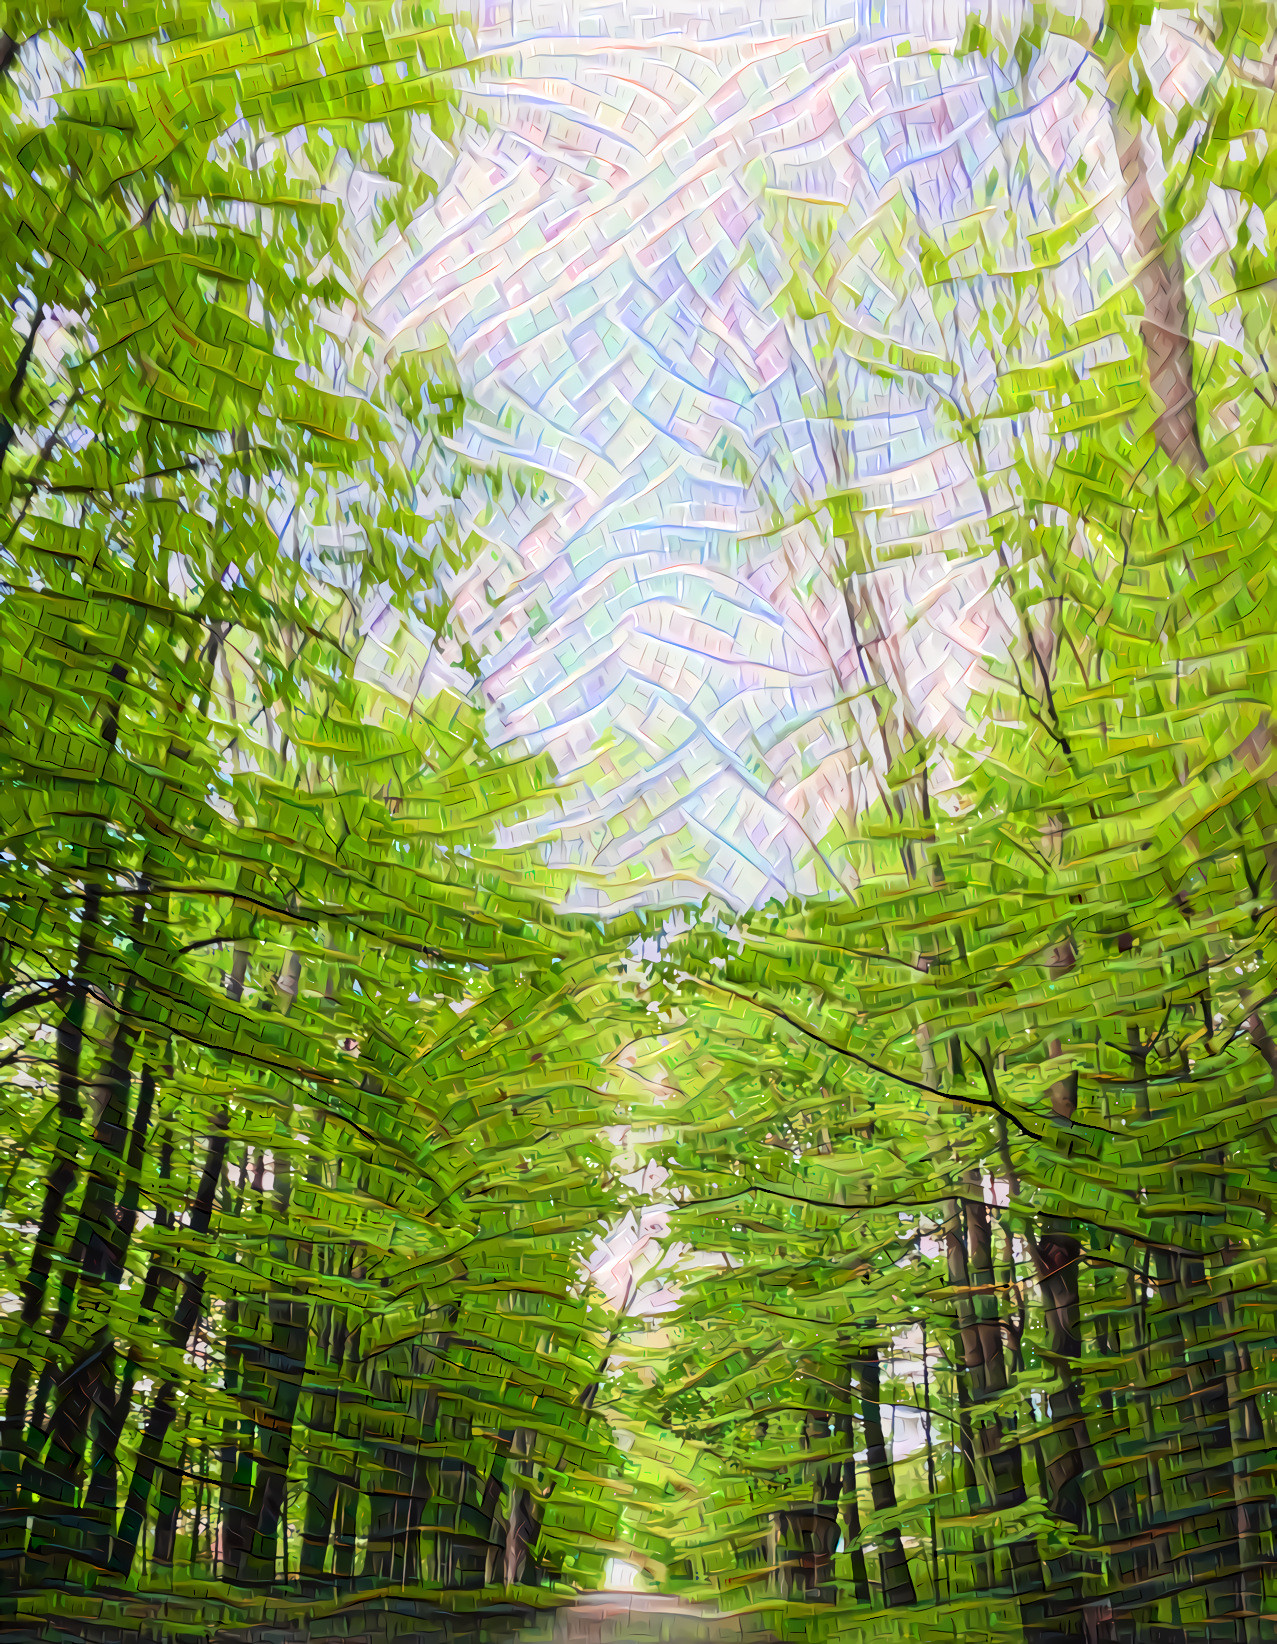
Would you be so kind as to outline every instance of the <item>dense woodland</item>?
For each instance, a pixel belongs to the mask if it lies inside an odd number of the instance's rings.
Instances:
[[[352,290],[339,184],[356,166],[383,179],[382,212],[406,222],[431,187],[425,156],[465,117],[462,36],[421,5],[177,5],[149,8],[12,7],[3,23],[0,662],[0,1253],[0,1620],[12,1637],[224,1637],[261,1627],[359,1629],[372,1616],[482,1615],[566,1603],[623,1557],[653,1586],[748,1614],[779,1637],[1260,1642],[1277,1631],[1277,1422],[1271,1232],[1277,1141],[1277,736],[1273,729],[1273,417],[1258,387],[1229,439],[1202,441],[1213,377],[1185,339],[1178,236],[1212,188],[1229,190],[1272,229],[1268,11],[1247,5],[1196,18],[1220,59],[1191,152],[1169,131],[1163,203],[1140,220],[1145,260],[1105,301],[1129,358],[1080,377],[1069,317],[1053,315],[1051,361],[960,430],[978,453],[994,421],[1019,444],[980,530],[998,554],[1020,633],[957,751],[920,734],[867,643],[862,684],[876,707],[879,801],[830,844],[855,871],[854,895],[744,913],[716,904],[585,919],[533,853],[500,844],[500,825],[551,805],[554,771],[490,753],[477,714],[429,670],[477,506],[522,479],[468,467],[452,437],[466,408],[444,349],[384,354],[370,333],[331,325]],[[642,1324],[607,1306],[584,1264],[634,1201],[633,1147],[664,1169],[671,1245],[713,1258],[682,1271],[679,1310]],[[1134,11],[1110,6],[1093,33],[1119,130],[1159,129]],[[1274,262],[1257,231],[1235,248],[1236,303],[1263,348]],[[853,489],[824,498],[850,579],[869,553]],[[1006,51],[975,18],[963,48],[1031,56],[1045,31],[1081,23],[1041,10]],[[794,228],[795,310],[820,313],[820,253]],[[925,264],[938,287],[967,276],[931,247]],[[386,652],[368,634],[373,607],[393,613]]]

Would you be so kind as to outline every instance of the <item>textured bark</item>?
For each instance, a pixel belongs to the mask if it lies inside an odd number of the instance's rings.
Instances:
[[[1093,1459],[1083,1413],[1081,1387],[1072,1365],[1082,1352],[1080,1295],[1078,1277],[1081,1247],[1079,1241],[1063,1230],[1048,1228],[1038,1240],[1039,1276],[1051,1354],[1058,1361],[1059,1385],[1049,1396],[1049,1411],[1052,1424],[1057,1430],[1053,1456],[1048,1466],[1050,1510],[1079,1530],[1085,1529],[1087,1519],[1083,1477]]]
[[[1024,1503],[1023,1449],[1017,1434],[1002,1416],[986,1414],[982,1407],[997,1399],[1008,1387],[1001,1314],[993,1259],[992,1230],[982,1182],[976,1172],[965,1175],[966,1199],[946,1201],[943,1227],[949,1284],[954,1294],[958,1334],[954,1345],[961,1358],[956,1368],[959,1393],[961,1443],[967,1462],[970,1493],[981,1495],[984,1510],[1004,1511]],[[1028,1537],[1010,1545],[1011,1587],[1021,1598],[1026,1636],[1041,1641],[1034,1629],[1042,1609],[1042,1569],[1034,1541]],[[999,1585],[991,1554],[977,1533],[976,1560],[981,1588]]]
[[[1084,1486],[1085,1474],[1096,1466],[1084,1413],[1082,1386],[1072,1366],[1082,1351],[1078,1275],[1081,1244],[1056,1224],[1058,1218],[1049,1218],[1034,1250],[1051,1354],[1057,1361],[1058,1381],[1048,1396],[1048,1411],[1053,1433],[1041,1442],[1048,1452],[1044,1467],[1044,1484],[1050,1510],[1077,1531],[1086,1530],[1088,1517]],[[1070,1553],[1047,1562],[1049,1581],[1042,1608],[1033,1610],[1034,1637],[1065,1640],[1083,1637],[1087,1623],[1083,1605],[1082,1564]]]
[[[1227,1375],[1226,1398],[1229,1421],[1237,1569],[1235,1599],[1243,1644],[1250,1644],[1259,1637],[1259,1615],[1264,1607],[1263,1567],[1272,1541],[1273,1490],[1265,1479],[1256,1478],[1255,1469],[1265,1448],[1265,1434],[1257,1400],[1253,1394],[1254,1376],[1249,1347],[1236,1339],[1241,1330],[1227,1276],[1220,1279],[1220,1312],[1226,1338]],[[1228,1244],[1222,1254],[1226,1265],[1238,1252]]]
[[[358,1491],[354,1484],[342,1484],[339,1494],[333,1530],[333,1576],[339,1583],[348,1582],[353,1576],[356,1551],[356,1538]]]
[[[876,1513],[892,1511],[897,1505],[893,1473],[882,1426],[880,1398],[880,1365],[877,1346],[870,1346],[856,1360],[857,1382],[865,1434],[866,1456],[873,1507]],[[889,1606],[910,1605],[916,1603],[916,1593],[899,1529],[890,1528],[882,1533],[879,1554],[884,1602]]]
[[[88,995],[87,972],[99,918],[100,886],[93,882],[86,887],[76,966],[67,1004],[56,1031],[56,1054],[58,1074],[58,1140],[46,1185],[29,1270],[20,1285],[22,1324],[29,1329],[36,1325],[42,1313],[64,1210],[78,1173],[79,1133],[82,1117],[80,1101],[80,1060]],[[0,1511],[4,1511],[5,1553],[13,1552],[13,1532],[24,1530],[7,1516],[17,1506],[24,1463],[24,1440],[33,1370],[29,1359],[17,1358],[10,1374],[6,1398]]]
[[[853,1393],[849,1374],[846,1394],[847,1406],[835,1419],[835,1426],[844,1443],[844,1453],[837,1483],[839,1515],[842,1521],[844,1544],[849,1551],[852,1573],[852,1592],[856,1602],[866,1604],[871,1600],[864,1548],[857,1545],[861,1532],[855,1456],[855,1427],[850,1403]]]
[[[833,1558],[839,1534],[838,1521],[842,1467],[840,1461],[821,1459],[804,1465],[804,1472],[810,1481],[811,1499],[809,1506],[792,1508],[783,1515],[785,1547],[784,1557],[794,1597],[808,1602],[833,1603],[836,1595],[833,1583]],[[832,1432],[832,1418],[829,1410],[812,1410],[804,1418],[802,1441],[803,1450],[827,1449]]]
[[[994,1265],[991,1221],[978,1172],[967,1175],[968,1196],[962,1206],[966,1219],[969,1281],[973,1290],[974,1344],[979,1356],[978,1372],[972,1377],[976,1403],[997,1398],[1009,1387],[1000,1301]],[[1023,1449],[1009,1419],[995,1416],[982,1422],[976,1437],[986,1461],[996,1510],[1004,1510],[1024,1504],[1026,1498],[1023,1469]],[[1041,1572],[1035,1545],[1031,1540],[1019,1540],[1010,1549],[1014,1585],[1017,1592],[1032,1592],[1041,1586]]]
[[[177,1410],[177,1385],[167,1380],[158,1388],[145,1425],[111,1561],[112,1571],[125,1577],[130,1573],[144,1529],[156,1473],[161,1467],[165,1443]],[[188,1219],[188,1227],[195,1236],[207,1236],[225,1161],[229,1115],[224,1109],[207,1143],[203,1167]],[[186,1351],[203,1312],[206,1272],[196,1268],[183,1280],[169,1331],[171,1342],[181,1353]]]
[[[257,1466],[248,1518],[251,1539],[241,1551],[240,1576],[247,1584],[270,1585],[276,1578],[280,1524],[284,1506],[295,1422],[305,1376],[310,1318],[309,1305],[297,1295],[273,1295],[267,1306],[269,1346],[264,1358],[264,1394],[265,1418],[258,1425]],[[292,1192],[291,1162],[285,1153],[273,1155],[274,1184],[273,1217],[282,1234],[270,1241],[275,1259],[285,1261]],[[310,1251],[301,1248],[296,1254],[298,1263],[305,1267]]]
[[[1178,238],[1165,236],[1159,207],[1150,187],[1138,120],[1119,110],[1115,120],[1121,170],[1139,264],[1135,279],[1143,304],[1142,330],[1151,389],[1159,408],[1155,424],[1156,440],[1169,457],[1191,474],[1199,475],[1207,469],[1199,432],[1183,260]]]
[[[161,1464],[152,1558],[154,1565],[171,1567],[175,1559],[177,1522],[183,1480],[186,1468],[187,1445],[183,1443],[176,1466]]]
[[[414,1458],[404,1454],[402,1443],[401,1388],[393,1372],[377,1369],[370,1378],[369,1405],[380,1441],[372,1444],[373,1475],[369,1492],[370,1516],[364,1572],[367,1577],[402,1581],[413,1557],[420,1526],[420,1513],[414,1486]]]
[[[1088,1527],[1084,1479],[1096,1462],[1084,1413],[1082,1387],[1073,1366],[1082,1353],[1080,1278],[1081,1245],[1064,1219],[1047,1216],[1034,1251],[1051,1354],[1057,1362],[1059,1385],[1049,1396],[1049,1412],[1055,1432],[1048,1469],[1049,1504],[1051,1511],[1080,1531]],[[1075,1072],[1053,1083],[1049,1093],[1053,1117],[1065,1130],[1072,1124],[1077,1106],[1078,1080]],[[1074,963],[1071,944],[1064,962],[1052,968],[1060,976]],[[1053,1057],[1061,1054],[1058,1040],[1050,1046]]]
[[[353,1580],[356,1552],[356,1534],[360,1479],[353,1470],[350,1475],[342,1479],[338,1492],[336,1513],[333,1526],[333,1576],[340,1584]],[[357,1418],[347,1405],[345,1396],[339,1391],[336,1421],[339,1434],[348,1439],[355,1439]],[[353,1378],[361,1358],[362,1326],[358,1323],[348,1332],[346,1346],[346,1361],[349,1367],[348,1377]],[[355,1280],[362,1280],[365,1276],[365,1253],[362,1247],[355,1247],[350,1256],[350,1273]]]
[[[840,1463],[827,1461],[816,1465],[814,1478],[811,1523],[805,1530],[803,1552],[808,1595],[813,1602],[832,1603],[836,1600],[833,1562],[839,1534],[838,1518],[842,1467]],[[829,1411],[819,1411],[808,1416],[804,1436],[806,1443],[825,1445],[832,1435],[832,1421]]]
[[[320,1580],[325,1572],[330,1536],[335,1528],[342,1478],[329,1463],[322,1449],[323,1440],[336,1432],[340,1379],[346,1350],[347,1332],[344,1317],[335,1309],[327,1309],[319,1335],[323,1348],[324,1375],[310,1387],[310,1432],[318,1452],[309,1463],[303,1516],[300,1573],[304,1580]]]
[[[82,1063],[91,978],[95,965],[101,915],[102,888],[109,864],[103,833],[99,823],[86,850],[81,917],[73,969],[66,992],[66,1002],[55,1032],[58,1129],[28,1272],[19,1285],[21,1324],[32,1331],[42,1315],[65,1208],[80,1170]],[[27,1536],[24,1488],[29,1484],[32,1446],[27,1434],[28,1408],[35,1368],[27,1356],[18,1356],[10,1369],[3,1420],[0,1426],[0,1586],[7,1571],[15,1584],[20,1584]],[[109,669],[108,706],[101,724],[101,739],[109,755],[118,740],[119,704],[128,672],[118,661]]]
[[[93,1464],[85,1495],[86,1515],[90,1527],[89,1560],[96,1568],[110,1568],[117,1511],[119,1447],[130,1408],[136,1376],[136,1365],[130,1358],[124,1365],[113,1407],[109,1409],[98,1408],[93,1432]]]
[[[87,1335],[73,1364],[58,1375],[55,1408],[44,1436],[48,1452],[36,1476],[41,1496],[47,1492],[55,1511],[50,1515],[34,1514],[30,1553],[42,1581],[64,1580],[70,1559],[81,1558],[99,1566],[109,1558],[113,1519],[115,1450],[122,1427],[115,1386],[115,1347],[110,1335],[109,1297],[120,1285],[139,1205],[141,1169],[155,1096],[154,1076],[149,1064],[142,1067],[131,1126],[129,1112],[133,1057],[137,1038],[130,1016],[139,1007],[135,989],[129,984],[100,1079],[90,1163],[69,1262],[49,1340],[59,1341],[70,1324],[78,1274],[80,1327]],[[42,1404],[53,1392],[53,1360],[49,1360],[38,1392],[33,1426],[42,1421]],[[135,948],[140,946],[146,901],[139,897],[134,922]],[[91,1475],[81,1490],[81,1477],[92,1430],[95,1437]]]
[[[528,1560],[534,1531],[534,1521],[526,1497],[526,1491],[512,1481],[507,1491],[507,1524],[504,1555],[503,1579],[506,1585],[513,1585],[521,1580]],[[516,1428],[512,1437],[510,1447],[510,1465],[516,1469],[531,1454],[532,1434],[526,1429]]]

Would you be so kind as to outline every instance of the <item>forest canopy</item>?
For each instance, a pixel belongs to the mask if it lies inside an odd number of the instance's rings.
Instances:
[[[371,273],[411,240],[455,158],[495,117],[474,88],[506,71],[467,22],[401,3],[187,6],[10,8],[0,34],[4,326],[0,326],[0,1625],[16,1639],[422,1636],[521,1624],[632,1574],[639,1586],[763,1638],[1263,1643],[1277,1615],[1273,1286],[1277,988],[1271,944],[1277,870],[1269,140],[1277,27],[1268,7],[963,10],[947,61],[982,64],[1026,108],[1063,40],[1103,113],[1131,239],[1126,272],[1071,309],[1058,273],[1083,231],[1086,154],[1058,159],[1048,226],[1027,234],[1015,191],[1036,162],[1009,149],[991,200],[935,237],[916,198],[864,221],[771,190],[769,231],[787,259],[773,317],[825,374],[804,415],[842,435],[852,367],[893,405],[943,389],[945,443],[975,475],[979,506],[943,550],[956,579],[979,559],[1004,618],[948,736],[917,706],[892,637],[927,614],[875,604],[875,572],[901,556],[855,467],[824,471],[804,503],[848,628],[859,787],[812,843],[837,888],[733,901],[675,871],[648,886],[556,854],[579,794],[535,739],[493,741],[483,692],[502,672],[467,627],[457,589],[495,562],[499,521],[559,510],[570,476],[487,458],[468,436],[478,394],[438,324],[389,334],[370,312]],[[974,366],[886,343],[872,290],[844,301],[851,243],[900,312],[923,305],[996,361],[995,390],[976,399]],[[723,484],[776,488],[719,444]],[[938,52],[901,7],[899,60]],[[584,671],[593,654],[568,625],[557,644]]]

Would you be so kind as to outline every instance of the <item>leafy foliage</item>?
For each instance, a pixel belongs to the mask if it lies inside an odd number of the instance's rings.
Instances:
[[[0,1605],[15,1634],[160,1630],[343,1623],[352,1606],[479,1607],[564,1600],[628,1549],[656,1581],[756,1610],[788,1636],[1262,1640],[1273,1600],[1272,1233],[1275,1081],[1272,418],[1262,394],[1162,343],[1185,304],[1178,237],[1215,188],[1267,220],[1266,95],[1250,83],[1268,22],[1244,7],[1200,26],[1219,66],[1188,127],[1155,107],[1144,17],[1111,8],[1096,39],[1125,153],[1158,138],[1169,178],[1140,270],[1082,322],[1043,306],[1050,363],[1003,376],[1003,404],[955,410],[955,436],[971,446],[1017,637],[940,800],[935,751],[876,679],[884,801],[827,842],[854,870],[855,896],[738,917],[695,909],[655,945],[636,917],[603,927],[559,914],[539,861],[495,846],[498,823],[540,805],[553,773],[497,758],[433,667],[447,573],[468,549],[452,503],[473,476],[451,454],[461,396],[444,349],[382,359],[354,321],[337,186],[353,167],[378,172],[387,222],[421,203],[425,130],[449,131],[462,52],[444,20],[377,2],[354,25],[343,7],[13,11],[3,34],[6,265],[0,634],[0,1127],[4,1156]],[[619,1117],[649,1128],[677,1208],[671,1239],[717,1259],[683,1271],[679,1313],[629,1337],[586,1286],[590,1242],[629,1202],[608,1135]],[[1259,228],[1233,255],[1245,336],[1267,334]],[[977,19],[966,43],[1024,67],[1044,32],[1078,25],[1050,12],[1009,40]],[[860,496],[840,489],[822,500],[855,570],[872,570]],[[944,299],[964,276],[954,248],[918,246],[917,266]],[[981,444],[990,423],[1012,423],[1019,462],[991,478]],[[828,318],[818,237],[798,311]],[[369,663],[372,600],[391,611],[384,668]],[[1048,235],[1014,276],[1025,290],[1063,247]],[[1077,366],[1095,336],[1120,339],[1127,357]],[[944,365],[923,352],[889,368],[934,376]],[[911,223],[894,216],[900,280]]]
[[[629,1007],[603,980],[615,937],[552,915],[535,864],[487,848],[497,821],[534,803],[546,773],[490,758],[469,711],[429,673],[445,565],[461,551],[441,459],[458,411],[445,360],[412,358],[357,392],[360,336],[333,323],[350,294],[332,177],[353,165],[380,165],[411,207],[419,119],[449,129],[460,52],[450,27],[427,10],[381,6],[351,25],[340,7],[13,13],[6,26],[5,381],[0,699],[0,980],[4,1018],[4,1408],[0,1468],[0,1601],[12,1630],[123,1625],[132,1592],[164,1590],[164,1635],[330,1610],[396,1588],[439,1607],[462,1588],[526,1595],[573,1563],[588,1576],[608,1535],[610,1442],[589,1408],[605,1335],[579,1260],[616,1201],[603,1133],[615,1100],[607,1067]],[[417,669],[403,701],[366,664],[366,614],[373,596],[392,599],[391,642]]]
[[[766,1608],[791,1636],[1260,1640],[1272,1607],[1271,1176],[1274,1081],[1272,926],[1277,847],[1273,752],[1272,415],[1215,372],[1148,342],[1149,321],[1185,305],[1179,235],[1216,186],[1238,191],[1240,215],[1268,198],[1255,170],[1218,168],[1237,109],[1255,107],[1245,36],[1270,41],[1269,19],[1229,17],[1214,33],[1219,72],[1192,114],[1203,122],[1191,147],[1149,99],[1148,17],[1109,13],[1095,44],[1128,136],[1146,114],[1170,169],[1148,256],[1162,284],[1121,288],[1083,322],[1049,311],[1051,363],[1011,377],[1006,399],[960,431],[980,459],[983,429],[1001,417],[1020,433],[1015,470],[985,485],[985,520],[1020,633],[958,759],[958,782],[937,799],[936,752],[896,703],[881,718],[890,785],[876,811],[847,821],[840,845],[859,885],[852,899],[731,917],[708,911],[666,946],[652,974],[666,1016],[646,1061],[673,1094],[646,1109],[676,1208],[670,1239],[720,1258],[685,1275],[681,1311],[646,1343],[623,1399],[632,1415],[706,1450],[701,1531],[670,1550],[687,1588]],[[865,569],[855,494],[827,499],[853,568]],[[1086,344],[1108,329],[1129,351],[1120,369],[1084,370]],[[962,272],[935,264],[938,303]],[[1165,399],[1171,380],[1188,385],[1188,410]],[[975,23],[968,49],[998,49]],[[1061,443],[1043,447],[1031,411]],[[1008,57],[1036,49],[1030,28]],[[1053,13],[1032,26],[1077,28]],[[1238,287],[1249,252],[1234,249]]]
[[[684,1202],[673,1237],[728,1258],[718,1272],[692,1277],[657,1378],[661,1417],[749,1485],[747,1505],[720,1527],[732,1583],[817,1600],[909,1607],[904,1631],[952,1628],[979,1601],[983,1628],[1031,1638],[1172,1634],[1233,1638],[1234,1617],[1265,1609],[1272,1453],[1267,1294],[1273,1200],[1272,876],[1277,860],[1273,780],[1270,562],[1262,474],[1213,471],[1203,489],[1145,493],[1138,508],[1095,455],[1057,468],[1052,509],[1085,498],[1081,529],[1043,533],[1058,588],[1049,697],[994,700],[956,806],[930,806],[916,783],[910,823],[858,829],[856,900],[697,925],[665,955],[671,1027],[654,1050],[680,1100],[650,1111],[670,1139],[659,1151]],[[915,1441],[893,1457],[883,1433],[888,1404],[912,1422]]]

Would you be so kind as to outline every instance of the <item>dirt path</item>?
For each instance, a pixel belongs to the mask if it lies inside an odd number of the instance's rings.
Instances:
[[[704,1607],[690,1605],[673,1598],[645,1594],[617,1592],[586,1595],[577,1604],[558,1612],[553,1621],[520,1633],[520,1644],[772,1644],[761,1617],[728,1618]]]

